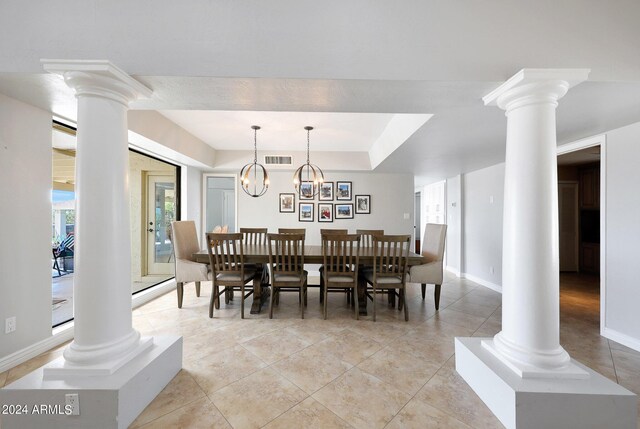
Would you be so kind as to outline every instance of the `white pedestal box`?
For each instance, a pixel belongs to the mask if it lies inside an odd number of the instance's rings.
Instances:
[[[637,409],[637,399],[636,395],[612,381],[574,360],[570,362],[588,373],[588,378],[522,378],[484,347],[481,342],[487,338],[455,338],[456,370],[503,424],[508,429],[636,429]]]
[[[110,376],[68,376],[57,379],[47,379],[43,377],[44,369],[50,366],[60,366],[64,361],[63,356],[38,369],[0,390],[0,404],[14,405],[13,410],[18,406],[27,413],[0,415],[2,429],[25,428],[66,429],[77,428],[127,428],[144,409],[176,375],[182,367],[182,337],[172,336],[154,336],[152,347],[128,362]],[[78,394],[80,415],[64,415],[67,394]]]

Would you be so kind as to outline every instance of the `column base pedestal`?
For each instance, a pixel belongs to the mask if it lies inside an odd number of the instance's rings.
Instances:
[[[136,345],[131,351],[120,357],[100,364],[92,365],[79,365],[71,363],[63,358],[53,361],[43,368],[43,377],[48,380],[59,379],[78,376],[108,376],[112,374],[142,353],[153,346],[153,337],[141,337]]]
[[[21,414],[14,413],[0,416],[2,428],[50,428],[54,429],[98,427],[103,428],[127,428],[144,409],[172,379],[182,368],[182,337],[170,336],[154,336],[150,348],[129,361],[113,374],[104,376],[88,375],[68,375],[60,379],[44,378],[45,369],[63,367],[64,358],[59,358],[0,390],[0,404],[20,405],[25,412]],[[66,394],[78,394],[80,415],[65,415]]]
[[[574,360],[570,362],[587,373],[589,378],[578,379],[572,378],[521,378],[481,344],[489,338],[455,338],[456,370],[496,416],[507,429],[519,429],[561,428],[566,429],[636,429],[637,401],[636,395],[610,380]]]
[[[556,379],[560,378],[571,379],[587,379],[590,377],[589,373],[573,362],[575,361],[570,361],[562,368],[555,370],[547,370],[534,366],[512,361],[508,359],[500,352],[496,346],[493,338],[489,339],[484,339],[480,342],[484,348],[493,354],[496,358],[522,378],[539,378]]]

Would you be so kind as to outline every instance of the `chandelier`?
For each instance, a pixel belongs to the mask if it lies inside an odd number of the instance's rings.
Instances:
[[[259,197],[263,195],[267,192],[270,183],[267,171],[263,165],[257,162],[257,130],[259,130],[260,126],[254,125],[250,127],[254,130],[254,158],[253,162],[245,165],[242,169],[240,173],[242,189],[246,193],[252,197]]]
[[[313,197],[318,194],[320,190],[320,186],[324,181],[324,175],[321,169],[316,165],[310,163],[309,154],[309,146],[310,132],[314,128],[310,126],[307,126],[303,129],[307,130],[307,158],[306,163],[300,166],[295,172],[293,177],[293,181],[296,192],[300,195],[302,194],[306,197]]]

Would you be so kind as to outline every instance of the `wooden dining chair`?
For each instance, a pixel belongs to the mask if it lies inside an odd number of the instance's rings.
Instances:
[[[246,245],[266,245],[266,239],[268,232],[268,228],[240,228],[240,232],[243,237],[243,243],[246,247]]]
[[[253,293],[253,287],[249,292],[245,294],[245,285],[253,280],[256,274],[255,270],[246,268],[244,262],[243,246],[241,233],[207,233],[207,246],[210,264],[212,271],[212,291],[209,308],[209,317],[212,318],[215,304],[217,300],[219,308],[220,295],[230,289],[239,289],[241,293],[241,318],[244,318],[244,300]],[[220,292],[220,286],[225,286],[224,290]]]
[[[306,236],[306,229],[304,228],[278,228],[278,233],[281,234],[302,234]]]
[[[327,309],[328,305],[327,292],[334,290],[346,290],[349,295],[353,296],[353,301],[355,309],[355,317],[359,320],[359,308],[357,295],[358,279],[358,270],[361,236],[357,234],[335,234],[331,233],[322,235],[322,250],[324,266],[323,287],[324,302],[323,311],[324,319],[327,319],[328,310]]]
[[[411,235],[383,235],[373,237],[373,250],[374,262],[372,271],[364,273],[365,280],[372,285],[373,296],[371,298],[373,302],[373,320],[376,321],[376,295],[378,290],[386,290],[398,296],[404,309],[405,321],[409,320],[405,289],[406,285],[408,266],[408,257]]]
[[[384,230],[377,230],[357,229],[355,233],[361,235],[362,238],[361,243],[362,247],[373,247],[373,237],[376,236],[384,235]]]
[[[273,318],[273,303],[275,299],[281,291],[298,291],[301,316],[304,320],[304,310],[307,300],[307,281],[308,273],[304,269],[304,249],[305,235],[301,234],[267,234],[269,253],[269,262],[271,273],[271,279],[272,291],[270,296],[269,311],[269,318]]]
[[[325,235],[330,234],[336,234],[343,235],[348,234],[348,229],[330,229],[325,228],[321,229],[320,228],[321,240],[323,240]],[[319,267],[320,285],[320,293],[319,300],[321,304],[324,302],[324,265]],[[347,293],[347,301],[350,302],[350,295],[351,294]],[[334,291],[336,290],[331,290]]]

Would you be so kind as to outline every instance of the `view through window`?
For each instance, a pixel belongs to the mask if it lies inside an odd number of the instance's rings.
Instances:
[[[131,289],[134,294],[174,277],[174,263],[171,244],[170,223],[174,220],[179,220],[179,187],[180,167],[132,150],[129,150],[129,178],[131,234]],[[52,142],[52,233],[51,237],[52,251],[52,326],[57,326],[73,319],[73,290],[75,238],[75,175],[76,129],[54,120]]]

